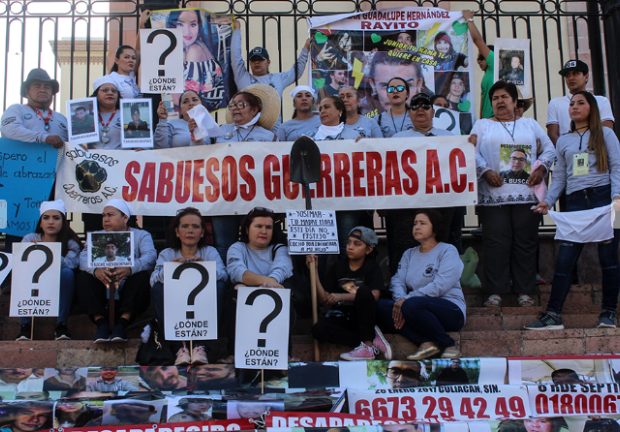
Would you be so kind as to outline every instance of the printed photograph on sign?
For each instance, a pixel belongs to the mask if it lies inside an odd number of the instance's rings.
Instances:
[[[367,52],[378,51],[394,51],[400,53],[416,53],[417,49],[416,45],[417,41],[417,32],[413,30],[401,31],[383,31],[378,33],[376,32],[364,32],[364,46],[363,50]]]
[[[468,71],[469,61],[468,54],[468,38],[467,25],[457,33],[453,30],[436,32],[439,27],[439,22],[431,30],[417,31],[417,46],[424,48],[429,51],[425,53],[432,56],[436,62],[434,66],[434,71]]]
[[[530,177],[531,163],[532,147],[527,145],[507,144],[501,144],[500,148],[499,167],[500,171],[499,173],[505,184],[519,184],[526,185]]]
[[[82,144],[97,141],[98,135],[97,127],[98,123],[98,106],[96,102],[96,98],[85,98],[83,99],[73,100],[67,101],[67,112],[70,117],[68,124],[68,129],[69,141],[75,144]]]
[[[514,420],[490,421],[489,424],[492,432],[569,432],[569,428],[563,418],[541,417],[534,417],[534,418],[523,420]]]
[[[134,249],[133,238],[133,234],[130,230],[125,232],[109,232],[87,233],[87,240],[86,244],[89,267],[129,267],[133,266]]]
[[[111,392],[123,394],[127,392],[131,392],[140,391],[140,381],[139,368],[132,366],[121,366],[117,367],[88,368],[86,387],[86,392]]]
[[[4,432],[30,432],[44,430],[50,430],[53,426],[53,415],[54,401],[29,401],[24,400],[20,401],[6,401],[0,402],[0,426]]]
[[[188,373],[186,367],[166,366],[144,366],[140,368],[140,377],[146,386],[146,391],[152,390],[167,391],[178,391],[182,392],[186,390],[188,386]]]
[[[500,49],[499,52],[500,61],[499,68],[499,79],[519,86],[523,86],[525,77],[524,68],[524,60],[525,54],[523,50],[512,50]]]
[[[312,70],[313,87],[318,91],[317,96],[317,103],[327,96],[334,96],[338,97],[340,87],[348,85],[348,71],[344,70]]]
[[[608,372],[609,367],[606,360],[578,359],[560,359],[544,360],[509,360],[509,379],[510,384],[543,384],[547,385],[556,384],[574,384],[603,382],[613,382]]]
[[[45,370],[43,389],[46,391],[85,391],[86,387],[88,368],[67,367],[55,368],[57,369],[47,368]]]
[[[121,99],[120,104],[122,115],[123,130],[122,143],[122,148],[148,148],[153,147],[153,141],[151,99]]]
[[[469,73],[465,72],[435,72],[435,93],[445,97],[449,104],[449,109],[453,111],[464,112],[469,112],[471,105],[469,101],[470,94],[469,79]]]
[[[248,418],[260,418],[263,413],[274,411],[284,411],[284,401],[228,401],[227,406],[227,419]]]
[[[206,397],[193,396],[185,397],[176,397],[172,396],[168,398],[167,413],[167,423],[174,423],[187,422],[208,421],[213,420],[212,410],[214,401],[211,397]]]
[[[427,360],[421,361],[409,361],[394,360],[390,361],[366,361],[367,373],[367,381],[368,389],[395,389],[426,386],[431,385],[430,376],[432,370],[432,366],[431,362]]]
[[[228,364],[210,364],[191,367],[189,371],[188,390],[194,391],[225,390],[236,389],[238,386],[238,381],[234,365]]]
[[[94,424],[100,424],[103,416],[103,410],[104,400],[82,399],[80,400],[60,400],[55,404],[54,415],[55,427],[62,428],[79,428]],[[69,397],[81,396],[78,393]]]
[[[154,11],[151,15],[152,28],[179,28],[183,30],[184,70],[185,90],[194,90],[199,96],[202,103],[209,112],[225,109],[234,89],[234,85],[230,68],[230,49],[233,29],[230,15],[217,15],[204,10],[194,9],[178,9],[180,10]],[[162,98],[169,110],[169,118],[178,118],[180,93],[172,95],[163,95]]]
[[[125,399],[123,400],[104,400],[102,425],[130,425],[149,424],[165,422],[165,413],[166,399],[159,400],[145,401],[130,399]]]
[[[314,33],[311,46],[311,50],[312,68],[326,70],[350,70],[349,57],[349,52],[363,50],[364,42],[364,32],[358,31],[342,31],[330,32],[326,30],[321,30]]]
[[[16,392],[31,391],[43,392],[43,375],[39,376],[37,368],[4,368],[0,370],[0,393],[8,392],[14,395]],[[14,400],[14,396],[8,398]]]
[[[291,362],[289,365],[288,376],[289,388],[302,388],[306,389],[325,388],[335,388],[339,387],[339,362]]]

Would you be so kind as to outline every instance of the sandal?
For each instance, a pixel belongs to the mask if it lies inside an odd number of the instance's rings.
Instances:
[[[488,297],[487,301],[484,302],[484,307],[500,307],[501,305],[502,299],[499,295],[493,294]]]
[[[529,307],[534,306],[534,301],[530,296],[526,294],[523,294],[518,297],[518,303],[520,307]]]

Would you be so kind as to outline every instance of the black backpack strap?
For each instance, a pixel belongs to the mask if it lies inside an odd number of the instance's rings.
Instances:
[[[271,257],[272,261],[275,260],[275,257],[278,250],[279,249],[285,245],[283,244],[276,244],[272,250]]]

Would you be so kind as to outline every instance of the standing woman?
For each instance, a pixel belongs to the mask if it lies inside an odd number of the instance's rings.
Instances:
[[[484,307],[500,307],[501,295],[510,292],[511,274],[514,291],[519,294],[519,306],[533,306],[533,301],[530,296],[536,283],[536,252],[538,245],[538,227],[541,216],[530,211],[532,206],[539,203],[534,191],[534,186],[540,183],[553,162],[555,153],[553,145],[546,133],[534,119],[522,117],[516,120],[515,110],[518,94],[515,84],[498,81],[491,87],[489,94],[495,115],[491,118],[478,120],[471,133],[477,142],[475,149],[478,180],[478,212],[483,229],[484,269],[488,297]],[[537,158],[537,139],[542,143],[542,153]],[[536,169],[532,169],[537,159],[541,162]]]
[[[359,106],[361,101],[359,93],[353,86],[344,86],[339,89],[339,97],[344,102],[346,114],[345,128],[350,129],[358,133],[361,138],[382,138],[383,135],[376,120],[372,118],[361,115],[361,109]]]
[[[81,240],[71,228],[66,218],[66,207],[62,200],[42,202],[40,206],[40,217],[34,233],[27,234],[21,242],[61,242],[60,300],[58,316],[55,331],[55,340],[67,340],[71,339],[68,331],[67,324],[73,298],[75,283],[75,271],[79,264],[79,255],[82,248]],[[30,340],[31,330],[31,318],[21,318],[21,324],[20,331],[16,340],[21,341]]]
[[[142,98],[142,93],[135,79],[139,65],[138,54],[134,48],[128,45],[120,45],[115,53],[114,64],[111,69],[110,75],[115,81],[115,83],[120,93],[120,97],[125,99]]]
[[[378,318],[386,331],[403,335],[418,346],[418,351],[406,358],[409,360],[420,360],[442,353],[442,358],[461,357],[455,342],[446,332],[458,332],[465,324],[466,304],[459,280],[463,269],[463,264],[455,247],[442,241],[443,223],[441,215],[434,209],[423,209],[418,211],[414,219],[413,236],[421,245],[405,251],[400,261],[397,272],[391,279],[390,286],[393,300],[383,299],[379,301],[377,306]]]
[[[133,210],[129,204],[119,199],[111,199],[103,209],[103,230],[97,232],[102,233],[106,232],[129,231],[133,232],[134,265],[130,267],[105,268],[99,267],[89,267],[87,249],[83,249],[80,255],[80,272],[76,279],[76,287],[79,299],[90,318],[97,326],[97,331],[94,339],[95,343],[128,341],[126,328],[136,316],[148,309],[150,302],[150,293],[149,274],[153,270],[157,257],[157,253],[150,233],[140,229],[128,227],[129,218],[133,215]],[[116,311],[117,316],[115,319],[116,325],[111,333],[107,315],[107,291],[113,279],[119,294],[120,304]]]
[[[386,90],[390,106],[389,110],[380,114],[377,118],[377,122],[382,132],[384,138],[389,138],[397,133],[414,128],[410,118],[407,107],[407,101],[410,95],[410,88],[408,83],[403,78],[395,77],[388,81]]]
[[[122,140],[122,123],[120,105],[120,95],[117,86],[117,81],[110,75],[106,75],[94,81],[93,86],[94,91],[91,97],[96,97],[98,108],[98,118],[99,124],[98,129],[99,137],[99,141],[87,144],[88,149],[121,149]]]
[[[157,113],[160,120],[155,131],[154,136],[155,148],[172,148],[205,144],[203,139],[197,140],[193,139],[193,132],[197,125],[194,119],[189,118],[187,112],[196,106],[202,104],[199,95],[193,90],[186,90],[181,95],[179,101],[181,118],[168,121],[168,111],[163,101],[159,103]]]
[[[198,208],[188,207],[179,211],[170,224],[168,234],[168,244],[172,246],[160,252],[154,271],[151,275],[150,280],[157,318],[160,324],[160,328],[164,329],[164,262],[177,262],[182,263],[200,261],[216,261],[217,289],[217,310],[218,322],[224,314],[225,285],[228,276],[224,265],[216,249],[207,245],[205,237],[206,225]],[[207,355],[210,345],[208,341],[194,341],[191,355],[184,342],[170,341],[171,351],[176,354],[175,366],[208,364]]]
[[[562,193],[566,192],[566,208],[562,211],[573,212],[607,206],[613,201],[615,210],[620,204],[620,152],[618,140],[612,129],[602,127],[599,109],[595,97],[587,91],[581,91],[572,96],[570,103],[571,132],[561,136],[557,142],[556,153],[557,159],[553,173],[553,181],[545,199],[536,206],[534,212],[546,214]],[[571,288],[573,268],[583,249],[584,244],[562,240],[560,244],[550,297],[546,311],[536,321],[525,326],[527,330],[563,329],[561,314],[565,300]],[[613,229],[613,240],[598,242],[598,252],[602,275],[602,309],[597,327],[602,328],[616,328],[616,312],[620,287],[620,271],[618,267],[618,249],[620,241],[620,230]]]
[[[234,354],[236,305],[237,287],[248,286],[252,287],[263,286],[274,288],[285,288],[286,281],[293,275],[293,265],[281,229],[280,223],[273,211],[262,207],[254,207],[244,219],[240,229],[241,240],[233,244],[228,251],[226,269],[230,277],[231,286],[228,292],[228,308],[230,308],[227,313],[228,347],[229,356],[220,361],[221,363],[234,364]],[[295,317],[294,307],[290,308],[292,329]],[[289,355],[293,345],[289,343]]]
[[[277,132],[278,141],[294,141],[301,136],[305,134],[311,134],[321,124],[319,116],[313,113],[313,108],[315,101],[315,92],[313,87],[301,85],[294,88],[291,94],[293,101],[294,112],[291,120],[285,122],[280,125]]]

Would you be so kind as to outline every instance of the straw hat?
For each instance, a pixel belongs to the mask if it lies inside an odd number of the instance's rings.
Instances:
[[[280,98],[277,91],[271,86],[264,84],[253,84],[242,89],[240,92],[247,92],[252,94],[258,98],[261,106],[261,115],[257,124],[265,129],[270,130],[275,126],[280,114]],[[229,124],[233,123],[231,112],[227,108],[226,115],[226,122]]]
[[[522,95],[518,87],[517,86],[518,97],[518,101],[522,101],[524,104],[524,113],[531,107],[534,101],[534,99],[533,97],[525,99]]]

